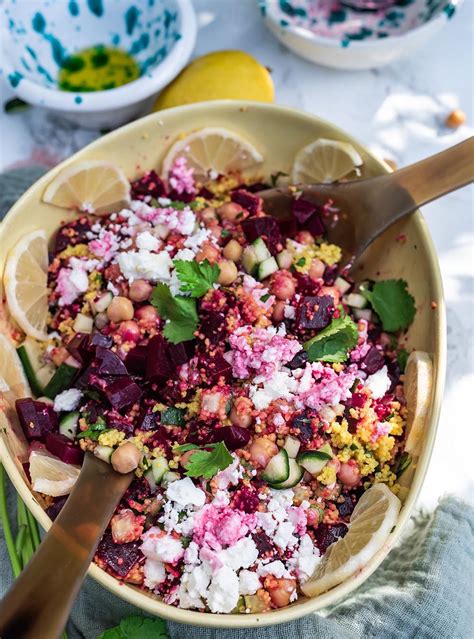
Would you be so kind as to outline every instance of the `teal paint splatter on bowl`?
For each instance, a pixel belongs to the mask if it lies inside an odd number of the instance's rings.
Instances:
[[[87,3],[89,8],[92,13],[98,17],[102,17],[104,13],[104,8],[102,0],[87,0]]]

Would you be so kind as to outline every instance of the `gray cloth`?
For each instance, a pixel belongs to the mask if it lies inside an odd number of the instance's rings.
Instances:
[[[454,498],[444,498],[433,514],[421,514],[416,517],[402,544],[395,548],[374,574],[358,589],[346,599],[330,609],[294,622],[255,630],[213,630],[169,623],[168,628],[171,639],[443,639],[470,639],[474,634],[471,612],[473,600],[474,552],[474,509]],[[115,626],[123,618],[132,614],[142,614],[139,610],[110,594],[91,579],[87,577],[73,608],[67,630],[70,639],[96,639],[105,629]],[[41,168],[33,167],[0,176],[0,219],[22,191],[41,174]],[[10,565],[2,534],[0,540],[0,563],[1,567],[0,596],[5,592],[12,580]],[[14,490],[9,488],[9,511],[14,522],[16,507]]]

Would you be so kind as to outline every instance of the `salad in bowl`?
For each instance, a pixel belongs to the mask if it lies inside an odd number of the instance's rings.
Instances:
[[[264,613],[325,592],[357,572],[383,547],[398,519],[400,480],[420,439],[404,385],[406,367],[427,370],[432,365],[425,354],[407,352],[403,338],[416,313],[415,301],[404,279],[354,279],[340,273],[341,249],[325,240],[325,229],[335,212],[330,201],[321,207],[304,200],[295,186],[291,216],[283,221],[267,215],[259,191],[283,180],[297,181],[301,165],[295,164],[291,178],[276,173],[263,177],[259,170],[263,157],[247,140],[227,129],[211,128],[184,134],[170,147],[160,171],[146,170],[130,183],[119,167],[102,160],[79,161],[60,171],[43,192],[43,202],[76,212],[59,225],[50,246],[41,228],[27,234],[11,249],[5,267],[4,286],[9,322],[0,343],[7,366],[1,368],[3,399],[12,405],[28,447],[24,467],[32,488],[52,520],[59,513],[77,479],[84,454],[93,454],[119,471],[136,473],[97,549],[94,562],[113,577],[152,595],[170,606],[208,613]],[[356,150],[332,140],[308,144],[304,167],[346,175],[361,165]]]

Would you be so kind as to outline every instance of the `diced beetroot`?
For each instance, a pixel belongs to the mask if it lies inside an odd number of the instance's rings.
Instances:
[[[234,450],[245,447],[250,442],[251,435],[248,429],[236,426],[224,426],[216,429],[214,433],[214,442],[224,442],[229,450]]]
[[[167,341],[160,335],[156,335],[150,339],[147,348],[146,373],[145,375],[147,379],[154,382],[169,378],[173,371],[168,358]]]
[[[226,325],[226,318],[224,313],[220,312],[206,312],[201,314],[201,318],[200,333],[203,334],[206,339],[208,339],[210,344],[214,345],[223,340],[227,332]]]
[[[86,390],[88,387],[93,385],[93,380],[97,377],[98,369],[98,363],[95,361],[90,364],[87,368],[82,371],[78,378],[76,378],[74,385],[77,388],[81,390]]]
[[[121,432],[124,432],[127,437],[133,436],[134,432],[134,425],[123,419],[113,418],[109,418],[111,419],[107,419],[107,429],[115,429]]]
[[[299,368],[304,368],[308,360],[308,356],[307,351],[302,350],[295,355],[291,361],[285,365],[291,370]]]
[[[129,377],[119,377],[112,382],[107,383],[103,390],[112,407],[119,410],[136,402],[142,397],[142,389]]]
[[[272,556],[275,552],[275,547],[271,540],[266,533],[262,531],[263,532],[256,532],[252,534],[252,538],[257,548],[260,559],[265,558]]]
[[[343,523],[331,525],[320,523],[314,531],[315,542],[321,554],[324,554],[329,546],[340,538],[345,536],[349,528]]]
[[[388,390],[389,393],[392,393],[394,391],[396,386],[399,382],[401,371],[400,367],[396,359],[392,361],[387,363],[387,369],[388,375],[391,381],[391,384]]]
[[[127,355],[125,360],[125,364],[127,369],[130,374],[134,374],[143,377],[145,374],[146,368],[146,364],[148,357],[148,346],[144,345],[137,345],[129,351]]]
[[[368,375],[372,375],[383,367],[385,363],[384,358],[382,353],[376,346],[372,346],[367,353],[360,363],[360,368],[368,374]]]
[[[52,504],[46,508],[46,512],[50,519],[54,521],[67,501],[68,495],[56,498]]]
[[[305,229],[309,231],[313,236],[317,237],[323,235],[325,231],[325,228],[322,219],[318,213],[314,213],[308,220],[305,225]]]
[[[291,207],[291,211],[293,215],[299,223],[302,227],[308,220],[317,210],[317,206],[314,204],[302,198],[295,199],[294,198],[292,202]]]
[[[53,406],[44,402],[32,400],[31,398],[23,398],[16,401],[15,405],[22,428],[27,439],[41,439],[45,437],[47,433],[58,429],[58,418],[57,413],[53,410]]]
[[[314,330],[320,330],[326,327],[331,321],[334,310],[334,300],[332,296],[327,295],[321,296],[306,296],[302,299],[297,308],[295,320],[297,330],[309,329]]]
[[[359,393],[353,393],[351,399],[351,406],[354,408],[362,408],[365,404],[366,400],[366,396]]]
[[[297,291],[300,295],[307,296],[316,295],[320,289],[321,285],[313,280],[307,275],[294,271],[293,275],[296,279]]]
[[[174,201],[189,203],[195,199],[196,193],[194,190],[191,192],[185,192],[179,193],[173,188],[168,194],[168,198]]]
[[[171,449],[170,435],[167,430],[163,427],[159,427],[153,434],[151,438],[147,440],[147,446],[151,449],[159,447],[162,447],[165,453],[168,454]]]
[[[132,198],[142,200],[147,196],[156,199],[166,195],[166,188],[165,184],[155,171],[151,170],[144,175],[144,176],[132,183],[131,190]]]
[[[336,264],[332,266],[327,266],[324,272],[323,276],[324,284],[327,286],[332,286],[338,274],[338,265]]]
[[[251,193],[247,190],[243,189],[236,189],[231,194],[231,200],[241,206],[248,211],[251,215],[255,215],[261,211],[263,202],[261,198]]]
[[[175,368],[181,365],[186,363],[194,356],[195,348],[195,340],[191,340],[175,344],[170,343],[168,346],[168,357],[172,366]]]
[[[274,255],[281,247],[281,235],[278,222],[275,218],[268,216],[262,216],[260,217],[251,217],[244,220],[241,222],[242,229],[248,241],[252,242],[258,238],[262,238],[265,242],[270,252]]]
[[[59,433],[47,433],[45,441],[46,447],[49,451],[51,453],[59,458],[66,463],[76,465],[81,465],[84,455],[82,449],[75,445],[74,442],[67,437]]]
[[[234,494],[234,498],[232,504],[233,508],[243,511],[247,513],[252,513],[257,511],[260,501],[258,492],[248,486],[245,485]]]
[[[142,477],[141,478],[135,477],[123,497],[120,503],[121,507],[131,508],[139,511],[143,509],[142,503],[150,494],[151,490],[148,481]]]
[[[60,227],[56,235],[54,249],[54,253],[59,253],[71,246],[88,241],[87,236],[87,232],[89,232],[91,227],[91,221],[86,217],[82,217]]]
[[[87,346],[88,350],[95,353],[97,347],[109,348],[112,346],[113,342],[112,338],[108,335],[105,335],[97,331],[96,331],[89,335],[88,345]]]
[[[139,549],[141,542],[137,541],[126,543],[115,544],[109,528],[104,534],[99,544],[96,554],[98,558],[104,562],[111,571],[120,577],[124,577],[129,573],[131,569],[143,555]]]
[[[214,197],[214,195],[210,190],[203,186],[199,191],[197,194],[197,196],[207,199],[213,199]]]
[[[214,384],[218,382],[219,378],[224,378],[224,380],[229,381],[232,376],[232,366],[226,361],[221,353],[217,352],[214,356],[210,358],[208,356],[200,358],[200,369],[202,370],[203,380],[210,384]]]
[[[298,230],[298,225],[296,221],[293,217],[289,217],[284,219],[278,219],[280,233],[284,236],[290,237],[296,234]]]
[[[138,417],[136,424],[136,428],[144,431],[155,430],[159,426],[160,420],[160,415],[159,411],[153,412],[149,409],[145,407],[141,411]]]
[[[271,188],[269,184],[261,182],[254,182],[254,183],[246,185],[242,185],[238,187],[239,189],[243,188],[250,193],[255,194],[253,193],[258,193],[261,191],[267,190]]]
[[[79,362],[82,364],[86,364],[91,358],[91,353],[88,347],[89,343],[89,335],[82,333],[77,333],[66,343],[66,348],[71,355]]]
[[[345,518],[349,517],[352,513],[354,509],[355,505],[355,496],[350,493],[345,493],[339,498],[345,500],[339,503],[339,499],[336,503],[337,508],[339,512],[340,518]]]
[[[290,434],[296,437],[303,443],[308,443],[314,436],[311,414],[307,411],[302,412],[293,417],[290,428]]]
[[[114,376],[127,375],[128,372],[123,361],[119,358],[117,354],[110,350],[99,345],[96,349],[96,358],[98,361],[98,375],[110,375]]]

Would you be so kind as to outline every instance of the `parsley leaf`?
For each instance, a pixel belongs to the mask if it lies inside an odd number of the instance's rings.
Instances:
[[[88,429],[79,433],[76,438],[88,438],[94,441],[97,441],[100,435],[108,430],[106,422],[103,417],[98,417],[97,421],[93,424],[89,425]]]
[[[213,451],[199,450],[192,455],[185,466],[186,470],[185,474],[189,477],[203,477],[207,479],[211,479],[221,470],[225,469],[232,463],[233,459],[224,442],[220,442],[213,446]]]
[[[177,452],[182,453],[186,452],[190,450],[198,449],[200,447],[195,444],[190,443],[186,443],[181,445],[173,446],[173,452]]]
[[[217,280],[219,276],[220,270],[217,264],[212,264],[206,259],[201,262],[181,260],[174,260],[173,263],[175,267],[177,275],[182,285],[179,291],[190,293],[192,297],[199,298],[203,296],[213,285]]]
[[[384,330],[388,332],[395,332],[399,330],[406,329],[412,322],[416,311],[414,297],[408,292],[406,281],[400,279],[398,280],[385,280],[376,282],[371,290],[361,290],[362,293],[370,303],[373,309],[380,318]]]
[[[182,410],[178,408],[174,407],[169,407],[161,412],[161,423],[165,425],[185,426],[184,414]]]
[[[308,352],[308,360],[311,362],[317,361],[336,362],[342,362],[346,360],[348,356],[348,352],[357,345],[358,337],[357,326],[349,316],[334,319],[327,327],[314,337],[303,344],[304,349]]]
[[[175,344],[193,339],[199,321],[195,299],[182,296],[173,297],[168,286],[164,284],[160,283],[156,285],[151,297],[151,302],[157,309],[160,316],[169,320],[165,327],[163,332],[165,337],[171,342]]]
[[[113,628],[107,630],[98,637],[98,639],[168,639],[168,635],[165,623],[162,619],[156,618],[148,618],[137,616],[132,616],[121,620],[120,624]]]

